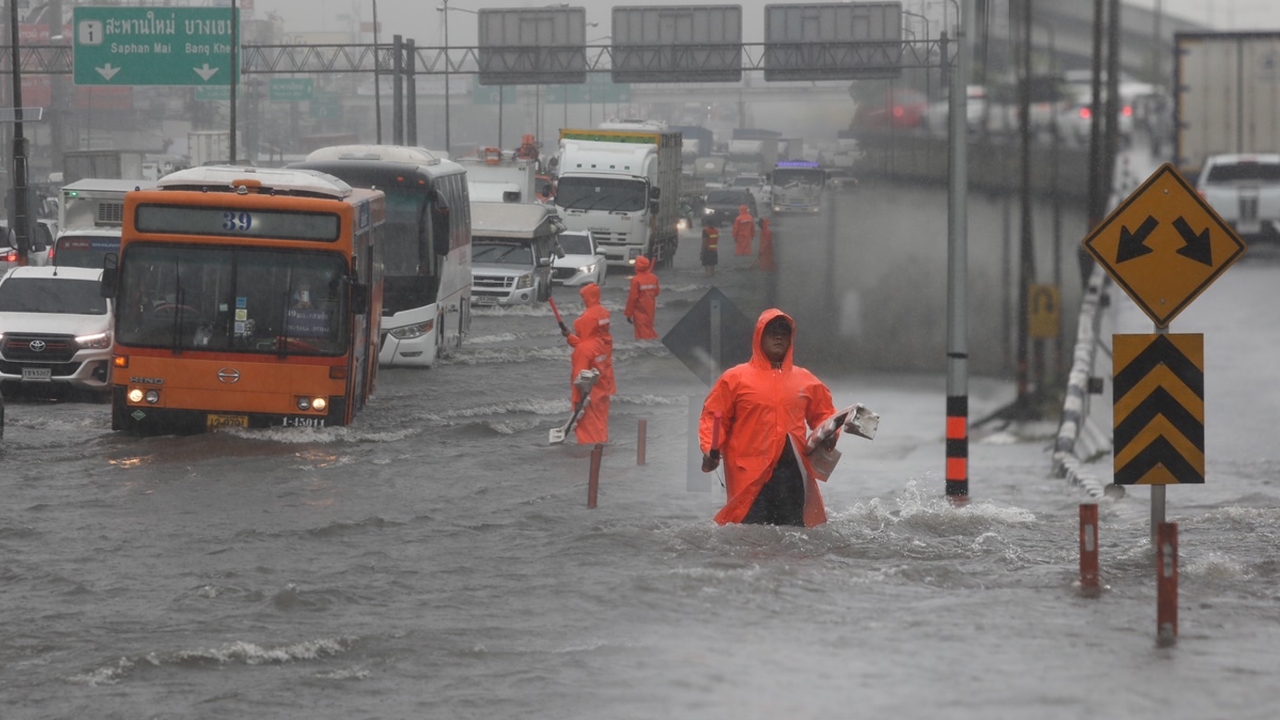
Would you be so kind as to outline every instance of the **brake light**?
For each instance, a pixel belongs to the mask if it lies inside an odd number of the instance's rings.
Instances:
[[[11,249],[4,252],[0,257],[5,262],[17,262],[18,258],[18,254],[16,250]]]
[[[900,118],[904,116],[905,112],[903,106],[895,106],[892,111],[894,116]]]
[[[1087,107],[1081,107],[1079,110],[1079,115],[1081,119],[1087,120],[1091,118],[1091,108]]]
[[[1133,110],[1131,106],[1125,105],[1122,110],[1122,114],[1127,117],[1132,116]]]

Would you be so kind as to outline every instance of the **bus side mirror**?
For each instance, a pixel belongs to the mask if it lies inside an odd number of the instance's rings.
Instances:
[[[357,315],[362,315],[368,313],[369,303],[369,286],[365,284],[352,282],[350,286],[352,312]]]
[[[103,273],[100,284],[100,294],[102,298],[113,299],[116,297],[118,288],[118,256],[114,253],[108,253],[104,258],[104,266]]]

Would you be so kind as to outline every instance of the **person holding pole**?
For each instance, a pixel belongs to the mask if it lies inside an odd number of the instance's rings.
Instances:
[[[826,479],[816,473],[806,450],[808,433],[836,413],[830,389],[808,370],[793,365],[794,320],[776,307],[760,314],[754,331],[752,359],[725,371],[716,382],[703,405],[698,436],[703,455],[702,471],[711,472],[724,460],[727,502],[714,518],[717,523],[765,524],[812,527],[826,522],[825,510],[815,479]],[[825,450],[833,450],[840,433],[838,429],[819,445]]]
[[[578,444],[585,445],[603,444],[608,442],[608,418],[611,396],[614,392],[611,350],[611,343],[606,341],[599,323],[592,324],[588,322],[583,324],[583,336],[570,335],[578,338],[571,355],[571,405],[576,408],[582,401],[582,390],[573,382],[582,372],[594,370],[599,373],[599,379],[589,389],[589,399],[574,429]]]
[[[601,371],[600,385],[604,385],[609,395],[616,394],[616,387],[612,364],[611,312],[600,302],[601,290],[596,283],[589,283],[579,288],[579,294],[584,303],[584,310],[574,322],[572,334],[562,324],[562,332],[571,348],[575,348],[594,332],[600,337],[609,360]]]

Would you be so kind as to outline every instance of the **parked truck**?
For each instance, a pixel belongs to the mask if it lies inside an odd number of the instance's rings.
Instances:
[[[193,166],[199,166],[213,164],[225,164],[231,161],[230,156],[230,136],[229,131],[193,131],[188,133],[188,152]]]
[[[1280,55],[1280,32],[1186,32],[1175,35],[1174,165],[1194,183],[1208,158],[1219,154],[1280,153],[1280,77],[1276,60]]]
[[[568,229],[590,231],[604,251],[609,265],[630,267],[641,254],[651,259],[657,267],[670,266],[678,244],[679,200],[681,173],[681,133],[656,130],[600,130],[562,129],[560,136],[558,181],[555,202]]]

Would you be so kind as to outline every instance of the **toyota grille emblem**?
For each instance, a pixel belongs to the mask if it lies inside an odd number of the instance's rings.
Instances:
[[[42,352],[47,348],[45,341],[39,340],[32,340],[29,344],[29,349],[33,352]]]
[[[239,371],[233,368],[223,368],[218,371],[217,376],[220,382],[225,383],[236,383],[240,379],[240,375]]]

